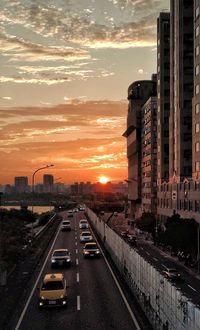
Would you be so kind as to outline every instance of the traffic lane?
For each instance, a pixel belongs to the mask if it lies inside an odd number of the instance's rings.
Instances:
[[[149,262],[154,265],[157,269],[161,271],[166,270],[166,266],[170,268],[176,268],[181,274],[181,280],[177,281],[174,281],[170,280],[176,287],[181,289],[183,293],[190,297],[195,304],[199,304],[200,302],[199,296],[200,288],[200,281],[189,273],[189,272],[182,267],[176,263],[176,261],[171,258],[165,254],[164,254],[150,245],[150,244],[144,242],[138,244],[138,252]]]
[[[134,326],[133,321],[115,283],[102,255],[99,259],[85,259],[82,254],[82,250],[84,245],[79,242],[78,246],[79,252],[79,272],[80,294],[80,309],[81,329],[127,329],[136,329]]]
[[[72,223],[72,232],[60,232],[54,245],[52,250],[60,248],[67,248],[71,251],[72,261],[72,266],[68,268],[57,268],[51,269],[50,256],[46,264],[42,275],[39,281],[40,284],[43,277],[46,273],[51,273],[62,272],[66,279],[67,285],[69,285],[68,296],[68,307],[58,308],[44,309],[40,310],[38,306],[38,290],[35,291],[23,320],[19,329],[39,329],[66,329],[66,324],[70,324],[71,328],[75,329],[77,322],[77,293],[76,270],[75,255],[76,257],[75,248],[75,235],[74,226]]]

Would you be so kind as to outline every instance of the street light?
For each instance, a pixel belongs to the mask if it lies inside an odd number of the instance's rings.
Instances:
[[[52,164],[50,165],[48,165],[41,167],[34,171],[34,173],[32,175],[32,194],[34,194],[34,183],[35,175],[38,171],[51,167],[55,166]],[[32,214],[33,212],[34,208],[33,201],[33,197],[35,196],[32,196]],[[33,221],[32,223],[32,235],[33,233]]]

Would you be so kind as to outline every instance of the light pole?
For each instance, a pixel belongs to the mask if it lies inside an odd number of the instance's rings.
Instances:
[[[34,173],[32,175],[32,212],[33,214],[34,207],[33,203],[34,204],[33,200],[34,194],[34,183],[35,175],[38,171],[54,166],[53,164],[49,165],[48,165],[41,167],[34,171]],[[32,235],[33,233],[33,221],[32,223]]]

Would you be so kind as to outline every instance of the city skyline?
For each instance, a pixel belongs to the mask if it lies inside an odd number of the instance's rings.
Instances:
[[[82,1],[57,1],[55,6],[46,1],[38,1],[34,6],[22,0],[20,1],[2,1],[0,5],[1,11],[1,50],[0,60],[2,69],[0,82],[1,162],[1,170],[0,183],[11,183],[13,174],[31,176],[35,169],[46,164],[54,164],[53,176],[62,177],[64,182],[85,181],[98,181],[99,176],[106,176],[112,181],[119,181],[127,178],[126,140],[121,136],[125,129],[128,104],[126,100],[128,87],[133,81],[150,79],[152,73],[156,72],[156,20],[160,11],[169,9],[169,1],[122,1],[106,0],[99,2],[92,0],[85,1],[83,6]],[[38,179],[42,173],[38,173]]]

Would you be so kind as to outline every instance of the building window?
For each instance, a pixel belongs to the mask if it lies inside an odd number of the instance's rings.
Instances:
[[[198,161],[196,162],[195,163],[195,171],[199,171],[200,169],[200,162]]]
[[[199,85],[198,83],[195,87],[195,93],[196,95],[199,94]]]
[[[195,76],[198,76],[199,72],[199,66],[198,64],[195,68]]]
[[[195,151],[198,152],[200,151],[200,143],[198,141],[195,145]]]
[[[199,46],[198,44],[195,49],[195,56],[198,56],[199,54],[199,49],[200,51]]]
[[[198,102],[195,106],[195,114],[198,114],[200,111],[200,104]]]
[[[195,37],[198,37],[199,35],[199,25],[198,25],[195,30]]]
[[[198,122],[195,126],[195,133],[199,133],[200,129],[199,124]]]

